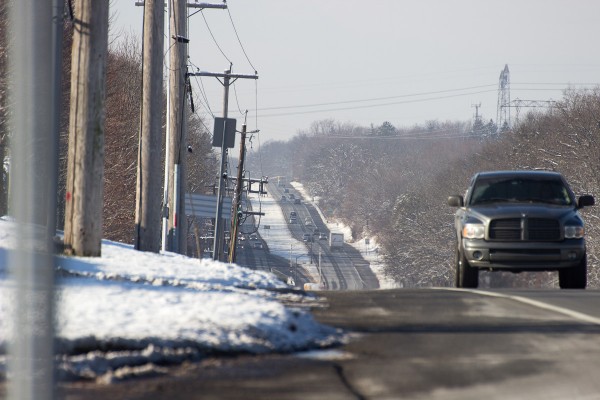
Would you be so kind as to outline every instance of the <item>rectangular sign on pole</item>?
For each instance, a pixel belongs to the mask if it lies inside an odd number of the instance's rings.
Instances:
[[[206,218],[214,218],[216,213],[217,203],[217,197],[210,195],[203,195],[191,193],[186,193],[185,210],[185,215]],[[231,213],[232,201],[232,197],[223,197],[223,219],[230,219]]]
[[[233,148],[235,144],[236,119],[230,118],[215,117],[214,121],[213,140],[212,146],[222,148],[224,129],[225,131],[225,144],[226,148]]]

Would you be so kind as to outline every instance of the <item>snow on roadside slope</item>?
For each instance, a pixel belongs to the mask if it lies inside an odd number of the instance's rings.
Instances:
[[[170,253],[158,254],[139,252],[127,245],[103,240],[101,258],[58,257],[58,264],[62,276],[56,287],[56,327],[58,372],[63,379],[89,378],[111,380],[132,368],[155,372],[157,365],[198,359],[209,353],[240,353],[291,352],[340,343],[341,332],[316,322],[306,310],[285,306],[282,302],[303,301],[302,294],[285,294],[286,285],[268,273],[208,260],[201,261]],[[14,222],[0,221],[0,237],[5,238],[0,245],[0,378],[6,367],[6,345],[12,330],[10,317],[14,287],[6,267],[7,243],[14,243]]]

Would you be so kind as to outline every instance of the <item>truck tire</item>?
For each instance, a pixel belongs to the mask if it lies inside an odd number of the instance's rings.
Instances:
[[[470,267],[466,259],[457,247],[456,251],[455,274],[455,284],[457,288],[478,288],[478,281],[479,273],[478,269]]]
[[[587,285],[587,257],[585,254],[579,265],[573,268],[563,269],[559,270],[559,285],[561,289],[585,289]]]

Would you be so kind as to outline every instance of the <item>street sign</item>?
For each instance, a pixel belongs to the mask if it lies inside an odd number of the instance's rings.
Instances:
[[[225,142],[226,148],[233,148],[235,144],[236,119],[229,118],[215,117],[214,120],[213,141],[212,146],[221,148],[223,141],[223,133],[225,127]]]
[[[185,210],[185,215],[207,218],[215,218],[217,206],[217,196],[209,195],[203,195],[191,193],[186,193]],[[230,219],[231,215],[230,211],[232,208],[232,197],[223,197],[223,213],[222,217],[225,219]]]

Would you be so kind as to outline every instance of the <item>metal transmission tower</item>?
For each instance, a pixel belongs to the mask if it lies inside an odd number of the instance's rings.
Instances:
[[[511,121],[510,120],[510,77],[508,65],[505,65],[504,69],[501,72],[499,79],[498,97],[497,106],[497,122],[498,132],[501,132],[510,128]]]
[[[517,98],[510,102],[510,107],[516,109],[516,122],[518,125],[520,113],[522,108],[545,108],[551,111],[556,105],[556,101],[552,100],[522,100]]]
[[[475,108],[475,111],[472,128],[473,133],[482,134],[484,129],[483,123],[481,117],[479,113],[479,108],[481,107],[481,103],[476,103],[478,104],[471,104],[473,105],[471,106]]]

